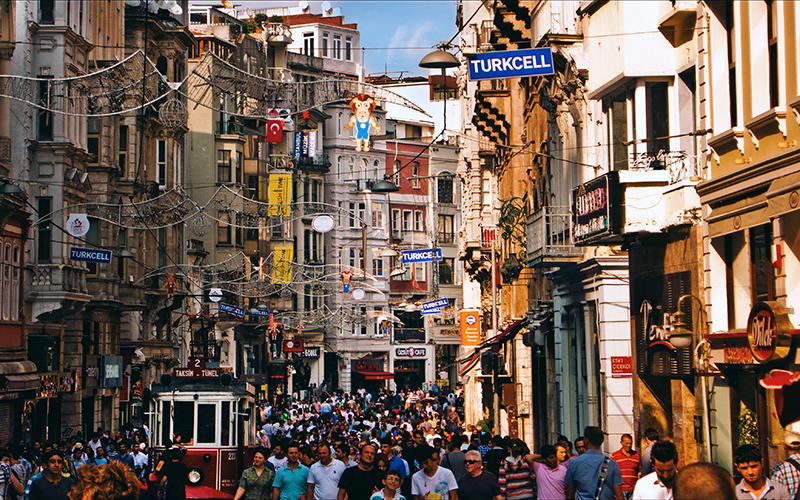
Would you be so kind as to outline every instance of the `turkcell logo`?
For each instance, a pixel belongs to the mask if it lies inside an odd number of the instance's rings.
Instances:
[[[468,61],[470,80],[496,79],[501,78],[547,75],[554,73],[551,50],[547,48],[507,51],[478,53]]]
[[[111,262],[112,252],[108,250],[100,250],[80,248],[71,248],[69,259],[75,261],[79,261],[95,263],[102,263],[106,264]]]
[[[425,250],[419,250],[403,251],[401,254],[403,263],[409,263],[428,262],[433,261],[433,249],[427,249]],[[442,252],[440,248],[436,248],[436,260],[442,260]]]

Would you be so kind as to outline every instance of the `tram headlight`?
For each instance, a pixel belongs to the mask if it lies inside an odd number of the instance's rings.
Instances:
[[[188,476],[189,483],[192,485],[198,485],[203,481],[204,477],[203,471],[199,468],[195,467],[190,469]]]

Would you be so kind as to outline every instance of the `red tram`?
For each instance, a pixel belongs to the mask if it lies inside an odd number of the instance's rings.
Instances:
[[[250,384],[233,380],[229,374],[220,374],[219,368],[206,368],[204,363],[194,360],[195,367],[174,369],[174,377],[169,375],[162,376],[161,383],[151,385],[150,425],[154,456],[159,456],[170,444],[177,433],[181,436],[181,442],[186,451],[182,461],[190,470],[186,498],[203,499],[231,499],[236,491],[238,476],[253,460],[256,426],[254,389]]]

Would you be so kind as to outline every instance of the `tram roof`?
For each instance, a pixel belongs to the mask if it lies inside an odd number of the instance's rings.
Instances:
[[[223,385],[218,379],[210,379],[208,380],[174,380],[168,385],[164,385],[157,383],[153,383],[151,387],[151,394],[176,393],[230,393],[234,395],[254,397],[255,393],[253,386],[246,382],[234,381],[227,385]]]

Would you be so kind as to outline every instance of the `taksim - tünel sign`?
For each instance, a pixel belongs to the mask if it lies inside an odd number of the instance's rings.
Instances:
[[[534,76],[554,74],[554,69],[551,50],[547,48],[539,48],[514,51],[485,52],[477,54],[468,61],[470,80],[478,80]]]

